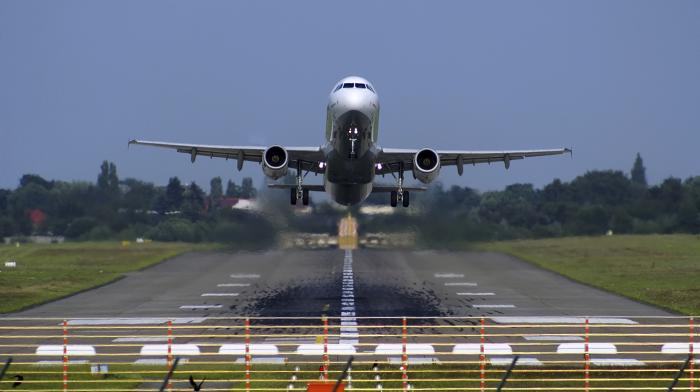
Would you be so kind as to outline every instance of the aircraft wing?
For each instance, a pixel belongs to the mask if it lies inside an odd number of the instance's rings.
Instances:
[[[236,160],[239,171],[242,167],[244,161],[248,161],[261,163],[263,154],[267,147],[261,146],[241,146],[209,145],[174,143],[156,141],[132,140],[128,144],[142,145],[172,149],[178,152],[188,154],[193,163],[198,156],[213,158],[220,158]],[[284,147],[289,155],[289,168],[296,168],[298,162],[302,164],[302,169],[314,172],[322,172],[323,170],[319,168],[318,162],[324,161],[324,156],[320,147]]]
[[[511,160],[516,160],[523,159],[527,157],[534,157],[563,154],[573,152],[568,148],[560,148],[558,149],[526,150],[484,151],[438,150],[436,151],[440,158],[440,162],[441,166],[457,166],[458,173],[461,175],[463,171],[463,166],[467,164],[474,165],[483,163],[504,162],[506,168],[509,168]],[[379,154],[378,160],[382,165],[382,169],[375,172],[378,174],[386,174],[396,172],[400,170],[400,164],[403,163],[404,169],[410,171],[413,167],[413,159],[416,153],[421,150],[415,149],[403,149],[383,148]]]

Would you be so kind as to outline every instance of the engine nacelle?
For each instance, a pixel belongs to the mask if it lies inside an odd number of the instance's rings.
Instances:
[[[440,170],[440,159],[438,154],[434,150],[425,148],[419,151],[415,154],[413,161],[413,174],[415,178],[424,183],[430,183],[436,179]]]
[[[271,146],[266,149],[263,154],[262,165],[263,171],[266,176],[276,180],[277,179],[286,175],[288,169],[289,159],[287,151],[282,146]]]

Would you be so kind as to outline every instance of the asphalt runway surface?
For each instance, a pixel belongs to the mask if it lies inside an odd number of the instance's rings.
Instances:
[[[601,366],[645,366],[661,359],[683,360],[683,350],[687,350],[687,319],[677,318],[665,311],[584,285],[506,255],[491,253],[359,249],[354,251],[330,250],[278,250],[255,253],[210,252],[186,254],[131,274],[113,283],[21,312],[0,317],[5,342],[12,342],[11,351],[0,353],[37,361],[57,361],[62,353],[60,319],[67,319],[71,344],[86,344],[88,350],[71,353],[72,360],[96,361],[110,359],[139,363],[165,363],[168,319],[173,321],[173,353],[196,362],[223,357],[239,363],[243,360],[243,317],[252,317],[253,360],[262,363],[283,363],[301,358],[321,358],[323,337],[321,315],[331,316],[329,339],[331,359],[342,361],[351,353],[363,360],[401,362],[401,317],[407,317],[410,324],[407,352],[412,363],[479,358],[481,317],[490,335],[482,342],[491,365],[506,366],[515,355],[521,355],[521,366],[540,366],[559,360],[581,361],[584,348],[584,316],[590,316],[592,363]],[[32,326],[31,337],[21,330]],[[633,332],[651,333],[644,337]],[[396,317],[388,320],[371,317]]]
[[[231,253],[215,252],[186,254],[141,271],[131,273],[119,281],[15,314],[30,317],[196,317],[241,316],[293,317],[341,316],[343,311],[344,276],[353,284],[353,311],[357,317],[387,316],[429,317],[434,316],[558,316],[577,315],[664,316],[669,314],[665,311],[581,284],[506,255],[489,253],[359,249],[352,252],[352,272],[344,271],[345,252],[337,249],[324,250],[279,250],[256,253]]]

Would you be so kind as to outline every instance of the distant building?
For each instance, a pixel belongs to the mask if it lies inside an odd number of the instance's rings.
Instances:
[[[258,204],[255,199],[246,199],[234,197],[222,197],[219,202],[219,207],[221,208],[249,210],[258,210]]]

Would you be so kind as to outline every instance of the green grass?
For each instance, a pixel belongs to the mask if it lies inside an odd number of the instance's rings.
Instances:
[[[74,293],[111,282],[128,272],[141,269],[188,251],[210,249],[215,245],[197,245],[181,243],[146,243],[142,244],[130,243],[127,247],[118,242],[82,242],[58,244],[22,244],[19,248],[12,245],[0,245],[0,313],[12,312],[60,298]],[[5,261],[17,260],[17,268],[5,268]]]
[[[617,235],[606,237],[576,237],[556,239],[510,241],[475,244],[473,248],[477,250],[507,253],[580,282],[680,313],[690,315],[700,315],[700,236],[688,235]]]

